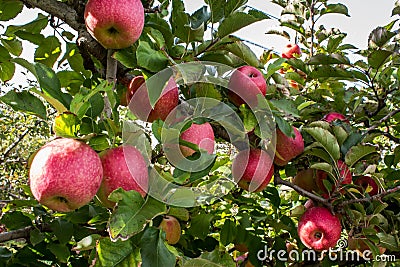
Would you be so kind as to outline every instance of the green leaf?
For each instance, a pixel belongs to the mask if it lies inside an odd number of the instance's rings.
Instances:
[[[191,259],[185,262],[183,266],[184,267],[225,267],[227,266],[219,264],[209,261],[211,260],[197,258],[195,259]]]
[[[385,27],[377,27],[370,33],[368,41],[369,48],[380,48],[384,46],[388,41],[396,35],[396,34],[397,33],[388,31]]]
[[[225,221],[220,233],[220,241],[222,245],[226,246],[233,242],[236,236],[236,224],[233,220],[227,219]]]
[[[53,232],[56,236],[60,244],[67,244],[71,239],[73,235],[74,230],[73,228],[73,224],[67,221],[61,219],[57,219],[52,222],[51,221],[50,227]]]
[[[342,4],[328,4],[325,9],[324,7],[321,11],[321,15],[331,13],[336,13],[345,15],[349,17],[351,16],[348,14],[348,10],[346,6]]]
[[[363,138],[363,136],[361,133],[357,132],[352,132],[342,145],[341,147],[341,151],[343,155],[346,155],[349,149],[354,146],[360,143]]]
[[[61,85],[59,80],[55,72],[50,68],[45,65],[40,63],[35,63],[35,70],[37,77],[39,83],[43,92],[47,95],[52,97],[59,101],[65,108],[69,107],[72,97],[68,94],[63,93],[61,90]]]
[[[241,59],[249,65],[256,67],[257,67],[261,64],[260,63],[257,57],[251,49],[245,44],[241,41],[234,41],[236,42],[230,43],[225,46],[227,50]]]
[[[150,71],[154,72],[158,72],[166,68],[168,64],[168,59],[161,51],[157,51],[151,48],[151,47],[148,42],[143,41],[139,41],[139,45],[136,52],[137,61],[138,65]]]
[[[33,95],[27,91],[17,92],[13,91],[9,91],[5,96],[0,97],[0,101],[12,107],[14,110],[26,112],[26,113],[36,115],[45,120],[47,116],[46,112],[46,108],[40,99]]]
[[[313,56],[309,59],[308,64],[313,65],[322,65],[341,64],[348,64],[350,63],[349,59],[340,54],[334,54],[336,53],[328,55],[326,54],[318,54],[314,56]]]
[[[222,38],[241,29],[242,28],[247,26],[255,22],[263,20],[264,18],[257,17],[241,12],[235,12],[229,16],[224,19],[220,24],[218,28],[218,35],[221,39]]]
[[[30,235],[29,239],[32,245],[34,246],[40,243],[44,240],[45,236],[43,233],[42,233],[37,229],[32,229],[34,230],[30,231]]]
[[[397,240],[395,236],[387,234],[383,232],[381,232],[376,235],[378,236],[380,241],[379,245],[388,249],[392,251],[399,251],[399,245]]]
[[[248,1],[249,0],[227,0],[224,6],[223,5],[225,17],[227,17],[229,16],[237,10],[244,6]]]
[[[54,64],[57,60],[60,55],[61,51],[61,44],[57,37],[53,36],[48,36],[50,37],[45,38],[39,46],[35,51],[35,62],[39,62],[51,68],[52,68]]]
[[[74,138],[78,137],[78,135],[80,127],[80,121],[78,117],[74,114],[69,112],[65,112],[65,113],[59,115],[55,118],[54,123],[53,130],[57,136],[61,137],[70,138]]]
[[[189,233],[195,237],[197,237],[203,240],[206,238],[209,233],[209,229],[214,216],[213,214],[201,214],[197,215],[192,218],[190,227],[188,230]]]
[[[146,202],[139,193],[133,190],[127,192],[120,188],[111,193],[109,197],[110,200],[118,203],[112,214],[108,225],[110,236],[114,241],[119,238],[126,239],[142,231],[145,227],[148,221],[149,221],[158,215],[164,213],[166,210],[166,205],[150,197],[147,197]]]
[[[136,50],[134,52],[131,47],[126,49],[121,49],[115,52],[113,56],[113,57],[126,67],[134,69],[133,68],[137,67]]]
[[[27,226],[31,226],[32,222],[30,218],[25,215],[20,211],[13,211],[5,213],[4,213],[1,218],[0,222],[6,226],[8,230],[15,230],[26,227]]]
[[[52,243],[47,245],[47,249],[49,249],[57,258],[60,262],[65,263],[67,262],[70,255],[70,251],[68,247],[66,245],[60,244],[56,244]]]
[[[12,39],[2,39],[1,41],[4,47],[12,54],[16,56],[20,56],[22,52],[23,48],[22,47],[22,43],[21,41],[14,38]]]
[[[242,117],[243,124],[246,131],[247,132],[249,132],[255,129],[258,124],[257,118],[255,116],[252,110],[244,105],[241,105],[239,108],[241,119]]]
[[[310,74],[311,78],[315,79],[324,78],[332,78],[353,79],[354,75],[349,71],[341,68],[325,65],[321,65],[323,66],[316,67]]]
[[[22,10],[24,6],[24,5],[21,1],[13,0],[0,0],[0,21],[7,21],[12,19],[16,17]]]
[[[282,117],[275,115],[275,120],[277,123],[279,130],[287,136],[294,138],[295,136],[295,134],[292,126],[285,120]]]
[[[196,29],[202,26],[209,20],[211,15],[207,10],[207,6],[202,6],[202,7],[195,11],[189,18],[191,27],[194,29]]]
[[[326,172],[332,174],[333,169],[331,165],[329,163],[323,162],[321,163],[316,163],[311,165],[310,168],[312,169],[321,170]]]
[[[145,26],[150,27],[156,29],[161,32],[168,48],[171,48],[173,44],[174,36],[172,35],[172,31],[169,25],[166,20],[165,20],[161,17],[160,13],[153,13],[151,14],[146,14]]]
[[[42,40],[43,40],[43,35],[39,34],[48,24],[49,21],[47,16],[43,15],[44,14],[39,13],[36,19],[31,22],[24,25],[18,26],[11,25],[7,27],[7,29],[5,33],[6,36],[13,36],[13,34],[15,34],[23,39],[26,39],[26,37],[30,38],[35,37],[37,38],[41,36],[42,38],[39,38],[39,43],[34,42],[34,43],[39,45]]]
[[[176,258],[174,254],[167,248],[163,239],[160,235],[161,230],[153,227],[148,227],[144,232],[140,244],[141,249],[140,252],[142,259],[142,267],[174,267],[176,262]]]
[[[110,147],[110,141],[107,135],[99,135],[94,137],[89,140],[89,145],[96,151],[102,151]]]
[[[329,131],[319,127],[314,127],[316,128],[304,128],[303,130],[309,134],[327,151],[330,155],[332,159],[337,160],[340,158],[340,148],[338,143],[335,137]]]
[[[202,25],[194,30],[190,25],[189,16],[185,11],[184,13],[185,9],[182,0],[172,0],[172,11],[170,21],[172,27],[172,31],[175,36],[183,41],[183,42],[188,43],[195,41],[202,42],[204,33],[204,28]]]
[[[200,97],[213,98],[218,100],[222,100],[222,96],[218,89],[215,88],[215,85],[214,85],[210,83],[196,83],[191,87],[193,87],[195,92],[196,92],[196,97]]]
[[[366,156],[370,154],[375,153],[377,152],[377,148],[375,146],[365,145],[356,145],[358,146],[354,146],[349,149],[345,156],[345,161],[348,166],[351,167],[360,160]]]
[[[375,69],[379,69],[387,60],[392,54],[392,52],[387,50],[374,50],[373,52],[368,55],[368,63],[371,67]]]
[[[96,249],[98,256],[98,262],[100,266],[105,267],[109,267],[120,266],[124,263],[131,263],[131,265],[125,265],[128,266],[136,266],[139,264],[135,260],[135,254],[136,246],[133,241],[129,240],[125,241],[118,240],[114,242],[107,238],[101,238],[97,244]]]

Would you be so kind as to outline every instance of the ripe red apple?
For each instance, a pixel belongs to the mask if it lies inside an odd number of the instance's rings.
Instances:
[[[324,120],[330,123],[336,120],[344,121],[345,122],[349,122],[348,120],[343,114],[335,112],[331,112],[327,114],[323,117],[323,121]]]
[[[173,245],[179,242],[181,234],[181,227],[179,222],[175,217],[166,215],[163,219],[160,225],[160,227],[166,234],[166,240],[168,244]]]
[[[92,200],[100,186],[103,173],[100,159],[97,153],[89,146],[77,140],[65,138],[60,138],[52,141],[43,146],[35,155],[30,167],[29,176],[30,187],[33,195],[40,203],[56,211],[67,212],[77,209],[87,204]]]
[[[268,153],[260,149],[252,148],[249,150],[244,150],[239,152],[235,158],[232,163],[232,175],[234,179],[242,189],[252,192],[259,192],[265,189],[272,177],[274,172],[274,169],[272,160]]]
[[[305,169],[307,170],[303,170],[299,171],[293,179],[293,184],[294,184],[309,192],[313,192],[316,191],[316,193],[319,189],[316,183],[318,170],[312,169]]]
[[[288,59],[292,58],[296,56],[300,56],[302,52],[301,51],[300,47],[296,44],[289,43],[291,44],[287,44],[283,50],[282,55],[283,58],[287,58]]]
[[[274,163],[279,166],[283,166],[287,164],[290,160],[301,154],[304,150],[304,142],[302,137],[299,131],[294,127],[293,128],[296,137],[292,138],[287,136],[281,131],[277,128],[276,135],[276,149],[275,154]]]
[[[106,49],[122,49],[130,46],[138,40],[142,32],[144,25],[144,9],[140,0],[126,0],[122,1],[114,0],[88,0],[88,1],[85,7],[84,16],[86,27],[89,33]]]
[[[206,150],[209,154],[213,154],[214,150],[215,139],[214,136],[214,132],[210,123],[207,122],[202,124],[198,124],[192,123],[190,127],[180,134],[181,139],[199,146],[199,148]],[[180,149],[183,155],[187,157],[195,153],[196,152],[192,149],[183,145],[180,145]]]
[[[368,194],[371,196],[376,195],[378,192],[379,188],[375,180],[368,176],[360,176],[362,177],[358,177],[355,181],[354,184],[359,186],[363,188],[363,190],[366,190],[369,185],[372,189]]]
[[[303,244],[307,247],[314,250],[318,251],[327,250],[335,246],[341,235],[342,228],[341,227],[340,220],[330,212],[327,208],[323,207],[312,207],[305,212],[300,219],[298,225],[298,234]]]
[[[229,90],[228,93],[228,98],[234,105],[239,106],[243,104],[253,105],[257,104],[257,95],[259,94],[266,95],[267,85],[263,75],[257,68],[250,66],[246,65],[238,68],[233,72],[230,78],[228,85]]]
[[[171,77],[162,92],[160,97],[153,108],[151,106],[148,93],[148,89],[145,83],[145,80],[143,76],[137,76],[132,79],[128,87],[126,95],[130,110],[140,119],[144,121],[151,122],[157,119],[165,120],[171,111],[178,105],[179,97],[178,87],[174,79]]]
[[[109,194],[118,188],[124,189],[125,191],[134,190],[140,193],[144,197],[148,189],[148,171],[146,163],[141,153],[135,147],[128,145],[124,145],[119,147],[109,149],[101,153],[100,157],[104,172],[103,179],[99,190],[98,191],[97,196],[104,206],[111,208],[116,204],[108,199]]]

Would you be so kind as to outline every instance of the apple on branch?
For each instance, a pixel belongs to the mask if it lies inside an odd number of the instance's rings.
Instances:
[[[339,121],[347,122],[348,124],[349,120],[343,114],[336,112],[331,112],[327,114],[322,119],[330,123],[336,120],[341,120]]]
[[[282,52],[282,57],[288,59],[300,56],[302,52],[301,51],[300,47],[297,44],[289,43],[284,48]]]
[[[146,163],[140,151],[131,145],[125,145],[109,149],[101,153],[100,157],[104,172],[104,175],[99,189],[97,193],[97,196],[104,206],[111,208],[116,204],[108,199],[109,194],[118,188],[124,189],[125,191],[134,190],[140,193],[144,197],[148,189],[148,171]]]
[[[293,129],[295,134],[294,138],[287,136],[279,129],[277,129],[276,134],[276,148],[274,160],[274,163],[279,166],[283,166],[287,164],[291,160],[301,154],[304,150],[304,142],[301,133],[294,126]]]
[[[257,105],[257,95],[261,94],[265,97],[267,90],[267,85],[263,75],[257,68],[250,66],[245,65],[238,68],[233,72],[230,78],[228,85],[229,90],[228,93],[228,98],[234,105],[239,106],[243,104],[252,105]]]
[[[355,179],[354,184],[359,186],[365,191],[367,191],[368,187],[370,187],[370,191],[367,193],[371,196],[373,196],[377,194],[379,190],[379,186],[378,185],[373,178],[372,178],[368,176],[361,176]]]
[[[326,174],[326,173],[319,170],[317,170],[309,168],[304,170],[299,171],[293,179],[293,184],[294,184],[305,190],[309,192],[318,192],[319,188],[316,182],[317,180],[317,176],[322,174]]]
[[[168,82],[166,86],[164,87],[160,97],[152,109],[148,93],[149,88],[146,85],[145,80],[143,76],[135,76],[131,81],[128,87],[126,94],[126,98],[129,105],[129,109],[140,119],[144,121],[151,122],[160,119],[164,121],[174,108],[178,105],[179,99],[179,95],[178,86],[173,78],[171,77]]]
[[[190,127],[180,134],[180,138],[185,141],[198,145],[199,148],[206,150],[209,154],[213,154],[214,150],[215,141],[214,132],[210,123],[206,122],[201,124],[192,123]],[[180,149],[183,155],[187,157],[195,153],[196,152],[192,149],[183,145],[180,145]]]
[[[242,189],[252,192],[259,192],[265,189],[274,174],[274,170],[273,161],[267,152],[263,150],[256,148],[252,148],[247,150],[243,150],[238,153],[232,163],[232,175],[234,179]]]
[[[120,49],[129,47],[138,40],[142,32],[144,25],[144,9],[140,0],[126,0],[122,1],[114,0],[88,0],[85,7],[84,16],[86,27],[89,33],[106,49]]]
[[[173,245],[179,242],[181,234],[181,227],[179,221],[174,217],[166,214],[160,224],[160,228],[166,233],[166,240],[168,244]]]
[[[339,219],[330,212],[327,208],[323,207],[312,207],[309,209],[307,209],[300,219],[298,225],[298,234],[303,244],[308,248],[313,249],[317,251],[328,250],[328,249],[336,246],[337,242],[340,238],[342,229],[341,224]]]
[[[37,200],[42,204],[56,211],[65,212],[69,212],[79,208],[89,203],[93,198],[98,190],[102,180],[103,172],[101,161],[97,153],[88,145],[74,139],[60,138],[52,141],[41,147],[34,157],[31,164],[29,174],[29,182],[32,193]]]

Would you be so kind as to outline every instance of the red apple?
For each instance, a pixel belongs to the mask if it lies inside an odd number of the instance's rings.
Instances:
[[[289,43],[291,44],[287,44],[283,50],[282,55],[283,58],[287,58],[288,59],[292,58],[296,56],[300,56],[302,52],[301,51],[300,47],[296,44]]]
[[[128,101],[130,110],[140,119],[144,121],[151,122],[157,119],[165,120],[171,111],[178,105],[179,97],[178,87],[174,79],[171,77],[162,92],[160,97],[153,108],[151,106],[148,93],[148,89],[145,83],[145,80],[143,76],[137,76],[132,79],[129,85],[127,90],[126,97]]]
[[[175,217],[171,216],[165,216],[162,221],[160,225],[160,227],[166,234],[166,240],[168,244],[173,245],[179,242],[181,234],[181,227],[179,222]]]
[[[128,145],[124,145],[119,147],[109,149],[103,152],[100,156],[104,172],[103,180],[97,194],[98,198],[102,202],[104,206],[111,208],[116,204],[108,199],[109,194],[118,188],[124,189],[125,191],[134,190],[138,192],[143,196],[145,196],[148,189],[148,171],[146,163],[141,153],[135,147]]]
[[[250,66],[246,65],[238,68],[234,71],[230,78],[228,85],[229,90],[228,93],[228,98],[234,105],[239,106],[243,104],[253,105],[257,105],[257,95],[259,94],[266,95],[267,85],[263,75],[257,68]]]
[[[313,207],[307,210],[302,216],[298,224],[298,234],[303,244],[307,247],[314,250],[318,251],[327,250],[335,246],[341,235],[342,228],[341,227],[340,220],[330,212],[327,208],[323,207]]]
[[[336,120],[344,121],[345,122],[349,122],[348,120],[343,114],[335,112],[331,112],[327,114],[323,117],[323,121],[324,120],[330,123]]]
[[[251,148],[253,149],[240,151],[235,158],[232,163],[232,175],[235,180],[241,188],[251,192],[259,192],[266,188],[272,177],[274,172],[274,169],[272,160],[268,153],[263,150],[259,149]]]
[[[276,149],[275,154],[274,163],[279,166],[283,166],[287,164],[290,160],[301,154],[304,150],[304,142],[302,137],[299,131],[294,127],[293,128],[296,137],[292,138],[287,136],[281,131],[277,128],[276,135]]]
[[[209,154],[213,154],[214,150],[215,140],[214,136],[214,132],[210,123],[207,122],[202,124],[197,124],[193,123],[188,129],[181,133],[180,137],[181,139],[199,146],[199,148],[206,150]],[[192,149],[183,145],[180,145],[180,149],[183,155],[187,157],[195,153],[196,152]]]
[[[299,171],[296,175],[293,180],[293,184],[294,184],[309,192],[312,192],[320,190],[319,189],[316,183],[318,170],[312,169],[307,169],[305,170]]]
[[[370,192],[368,194],[371,196],[377,195],[379,188],[377,184],[374,179],[368,176],[360,176],[362,177],[358,177],[355,181],[354,184],[359,186],[363,188],[363,190],[366,190],[368,187],[369,186],[372,188]]]
[[[130,46],[138,40],[142,32],[144,25],[144,9],[140,0],[126,0],[122,1],[114,0],[88,0],[88,1],[85,7],[84,16],[86,27],[89,33],[106,49],[122,49]]]
[[[103,173],[100,159],[96,152],[89,146],[77,140],[65,138],[60,138],[52,141],[43,146],[36,154],[33,159],[30,167],[29,176],[30,187],[33,195],[40,203],[56,211],[67,212],[77,209],[87,204],[92,200],[100,186]]]

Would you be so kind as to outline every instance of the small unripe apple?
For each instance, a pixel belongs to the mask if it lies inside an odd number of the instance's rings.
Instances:
[[[304,142],[302,137],[299,131],[294,127],[293,128],[296,137],[292,138],[285,135],[281,130],[277,129],[276,134],[276,149],[275,154],[274,163],[279,166],[283,166],[287,164],[291,160],[302,153],[304,150]]]
[[[179,222],[175,217],[166,215],[163,219],[160,225],[160,227],[166,234],[166,240],[168,244],[173,245],[179,242],[181,234],[181,227]]]
[[[143,76],[135,76],[131,81],[128,87],[126,94],[126,98],[129,105],[130,110],[140,119],[144,121],[151,122],[157,119],[165,120],[171,111],[178,105],[179,99],[179,95],[178,86],[173,78],[171,77],[162,92],[153,109],[150,103],[148,92],[148,89],[145,83],[145,80]]]
[[[330,248],[335,247],[337,242],[340,238],[342,229],[339,219],[330,212],[327,208],[323,207],[312,207],[305,212],[300,219],[298,226],[298,234],[303,244],[307,247],[314,250],[318,251],[327,250]]]
[[[228,94],[229,99],[234,105],[239,106],[243,104],[253,105],[257,104],[257,95],[259,94],[266,95],[267,85],[263,75],[257,68],[250,66],[243,66],[236,69],[232,74],[229,81],[228,86],[229,89]]]
[[[214,132],[210,123],[206,122],[204,124],[198,124],[192,123],[190,127],[180,134],[180,138],[188,142],[195,144],[200,148],[207,151],[209,154],[213,154],[214,150],[215,141]],[[180,145],[180,149],[183,155],[187,157],[195,153],[196,152],[192,149],[183,145]]]
[[[232,163],[232,175],[234,179],[242,189],[252,192],[259,192],[266,188],[272,177],[274,172],[274,169],[272,160],[268,153],[263,150],[259,149],[252,148],[249,150],[244,150],[239,152],[235,158]]]
[[[287,44],[283,50],[282,55],[283,58],[287,58],[288,59],[292,58],[296,56],[300,56],[302,52],[301,51],[300,47],[296,44],[290,43],[291,44]]]
[[[364,191],[367,190],[368,186],[369,186],[372,188],[370,192],[367,193],[371,196],[373,196],[377,194],[379,189],[378,185],[373,178],[372,178],[368,176],[360,176],[362,177],[358,177],[355,181],[354,184],[360,186]]]
[[[294,184],[309,192],[317,192],[319,189],[316,183],[318,170],[312,169],[308,169],[300,171],[296,174],[296,175],[293,180],[293,184]]]
[[[122,1],[114,0],[88,0],[85,7],[84,16],[86,27],[89,33],[106,49],[122,49],[130,46],[138,40],[142,32],[144,25],[144,9],[140,0],[126,0]]]
[[[65,212],[69,212],[79,208],[87,204],[92,200],[100,186],[103,173],[103,171],[100,159],[96,152],[89,146],[77,140],[65,138],[60,138],[52,141],[41,147],[34,157],[31,164],[29,174],[29,180],[31,191],[35,198],[42,204],[56,211]]]
[[[101,160],[104,172],[104,173],[100,188],[98,191],[97,196],[104,206],[111,208],[116,204],[109,200],[108,197],[110,193],[119,188],[126,190],[124,191],[134,190],[140,193],[144,197],[148,189],[148,171],[146,163],[141,153],[135,147],[128,145],[124,145],[119,147],[109,149],[101,153]]]
[[[331,112],[327,114],[323,117],[323,121],[324,120],[330,123],[336,120],[344,121],[345,122],[349,122],[349,121],[343,114],[335,112]]]

